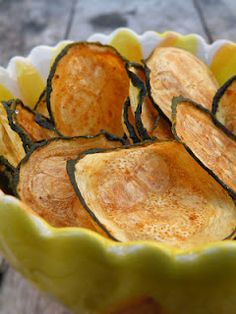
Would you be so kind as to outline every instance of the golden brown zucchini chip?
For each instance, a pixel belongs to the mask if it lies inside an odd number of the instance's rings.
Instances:
[[[128,140],[131,144],[140,142],[141,141],[137,134],[136,128],[135,126],[135,122],[133,114],[131,110],[130,101],[129,97],[128,96],[123,106],[122,117],[122,123],[125,134]]]
[[[214,117],[209,111],[200,105],[188,99],[181,97],[177,97],[173,99],[172,106],[173,133],[175,134],[177,140],[183,143],[187,149],[196,160],[233,196],[236,197],[236,137],[231,133],[221,124]]]
[[[107,148],[116,147],[122,145],[115,137],[114,139],[104,132],[96,136],[92,137],[56,138],[41,143],[35,146],[26,156],[20,164],[16,173],[16,191],[21,200],[29,206],[49,223],[54,226],[58,227],[71,226],[76,226],[85,227],[90,229],[94,229],[92,220],[80,203],[73,189],[66,171],[66,161],[76,157],[81,151],[97,147]]]
[[[233,133],[236,135],[236,76],[233,76],[218,90],[213,100],[213,103],[212,112],[221,123],[228,129]]]
[[[136,125],[140,135],[143,140],[151,139],[152,137],[156,137],[161,140],[173,139],[173,133],[172,135],[170,124],[166,120],[163,115],[158,110],[155,105],[150,98],[147,92],[146,85],[145,73],[144,69],[140,64],[132,63],[127,63],[126,67],[130,80],[129,94],[131,102],[131,106],[133,113],[135,117]]]
[[[157,47],[146,61],[146,73],[149,93],[153,100],[159,107],[164,114],[171,120],[171,102],[173,97],[182,96],[189,98],[196,102],[203,104],[209,110],[211,110],[213,98],[218,88],[218,83],[208,67],[200,60],[192,54],[182,49],[171,47],[165,47],[159,48]]]
[[[40,125],[35,121],[36,119],[36,115],[34,111],[24,105],[19,99],[8,102],[8,104],[11,110],[11,115],[12,121],[15,125],[15,127],[20,129],[24,131],[24,132],[28,137],[32,143],[43,140],[50,139],[50,138],[58,136],[58,134],[51,127],[51,130]]]
[[[56,59],[52,67],[47,84],[47,102],[48,110],[56,128],[64,135],[68,136],[83,135],[93,135],[98,133],[101,129],[105,129],[109,132],[118,136],[123,136],[123,127],[121,121],[123,103],[128,95],[129,81],[125,68],[125,62],[114,48],[96,43],[74,43],[65,47]]]
[[[143,143],[142,145],[110,150],[98,150],[82,153],[75,161],[68,161],[67,167],[72,183],[79,198],[99,226],[110,236],[121,241],[144,240],[155,240],[172,246],[186,248],[217,240],[221,240],[233,235],[236,224],[236,208],[232,199],[224,189],[188,154],[183,145],[174,141]]]
[[[1,156],[6,160],[7,160],[10,165],[16,168],[18,164],[25,155],[25,153],[28,147],[27,145],[27,141],[25,142],[22,141],[23,134],[21,133],[19,134],[13,123],[10,120],[10,116],[11,112],[7,104],[2,102],[0,104],[0,156]]]
[[[46,96],[46,88],[41,94],[34,108],[35,111],[44,117],[49,119],[50,117],[47,107]]]

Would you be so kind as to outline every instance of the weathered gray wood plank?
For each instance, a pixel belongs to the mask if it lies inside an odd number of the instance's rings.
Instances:
[[[155,30],[161,32],[168,30],[174,30],[183,34],[196,33],[206,37],[198,14],[194,6],[192,1],[160,0],[147,0],[143,1],[137,0],[121,0],[117,1],[113,0],[79,0],[75,12],[75,16],[69,38],[72,39],[81,40],[85,39],[92,34],[96,32],[109,33],[118,27],[129,27],[138,33],[142,33],[147,30]]]
[[[16,55],[27,55],[34,46],[42,44],[53,45],[64,38],[71,13],[71,7],[75,0],[56,0],[52,1],[44,0],[0,0],[0,37],[1,41],[0,48],[0,65],[6,65],[10,58]]]
[[[40,292],[35,288],[28,283],[21,275],[16,272],[10,267],[6,273],[4,278],[0,292],[0,313],[3,314],[69,314],[71,313],[62,306],[55,301],[49,297]]]
[[[203,17],[207,28],[210,34],[211,34],[212,40],[223,39],[228,39],[236,42],[236,0],[207,0],[209,1],[203,0],[195,0],[196,7],[197,5],[201,11]]]

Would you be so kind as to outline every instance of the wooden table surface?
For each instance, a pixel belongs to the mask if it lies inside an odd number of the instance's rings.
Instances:
[[[236,41],[236,0],[192,0],[186,1],[176,0],[59,0],[0,0],[0,64],[6,66],[11,57],[17,55],[27,55],[34,46],[41,44],[53,45],[62,39],[83,40],[95,32],[109,33],[119,26],[129,27],[138,33],[142,33],[147,30],[155,30],[161,32],[168,30],[174,30],[183,34],[194,33],[200,34],[209,42],[222,38]],[[38,291],[17,273],[5,262],[1,263],[0,257],[0,314],[67,314],[71,313],[51,298]]]

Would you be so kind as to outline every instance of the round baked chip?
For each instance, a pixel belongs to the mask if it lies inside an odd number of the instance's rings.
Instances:
[[[199,59],[188,51],[179,48],[171,47],[157,47],[146,61],[146,71],[149,93],[156,104],[165,115],[171,120],[171,106],[172,98],[181,95],[194,101],[200,103],[209,110],[211,110],[213,98],[218,88],[218,84],[213,74],[207,66]]]
[[[120,241],[147,240],[153,240],[167,244],[174,247],[188,248],[234,236],[236,224],[236,208],[232,199],[219,183],[212,178],[190,155],[180,143],[173,141],[146,143],[138,145],[110,150],[98,150],[94,152],[83,152],[75,161],[68,161],[67,168],[74,188],[81,202],[94,220],[109,236]]]
[[[108,133],[102,133],[96,136],[67,138],[55,138],[36,145],[31,150],[21,162],[16,172],[16,190],[20,199],[48,222],[55,227],[78,226],[95,230],[92,221],[76,196],[66,171],[66,161],[75,158],[84,150],[92,149],[97,147],[106,148],[116,147],[122,145],[118,139],[110,137]]]
[[[181,97],[177,97],[173,99],[172,110],[173,132],[177,140],[184,144],[187,149],[191,154],[234,198],[236,198],[236,136],[226,128],[205,108],[201,105],[196,103],[191,100]]]
[[[128,95],[129,81],[125,68],[125,61],[113,47],[95,43],[73,43],[65,47],[56,59],[52,67],[47,84],[47,102],[48,110],[56,128],[64,135],[69,136],[88,135],[95,135],[103,129],[118,136],[123,136],[124,133],[121,121],[123,103]]]

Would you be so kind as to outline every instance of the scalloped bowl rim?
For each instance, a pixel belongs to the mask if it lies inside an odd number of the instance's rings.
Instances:
[[[170,30],[164,31],[166,32],[160,33],[155,31],[149,30],[141,34],[139,34],[132,30],[124,27],[120,27],[111,32],[110,34],[96,33],[93,34],[88,37],[87,41],[92,41],[94,37],[98,38],[102,40],[108,40],[112,38],[121,31],[129,31],[132,35],[136,37],[141,41],[145,40],[150,37],[157,36],[155,35],[161,36],[170,33],[185,37],[188,36],[193,36],[202,44],[204,48],[206,53],[210,53],[208,51],[216,47],[217,48],[223,44],[234,44],[234,42],[229,40],[223,39],[218,39],[211,43],[207,43],[206,39],[205,39],[200,35],[196,33],[183,34]],[[6,68],[0,65],[0,69],[9,72],[9,75],[12,71],[12,64],[14,60],[19,58],[26,60],[31,60],[33,54],[34,54],[35,50],[39,48],[44,49],[50,49],[55,48],[55,49],[63,43],[70,43],[74,41],[68,39],[59,41],[56,45],[47,45],[41,44],[36,46],[31,49],[29,53],[25,57],[18,55],[11,57]]]

